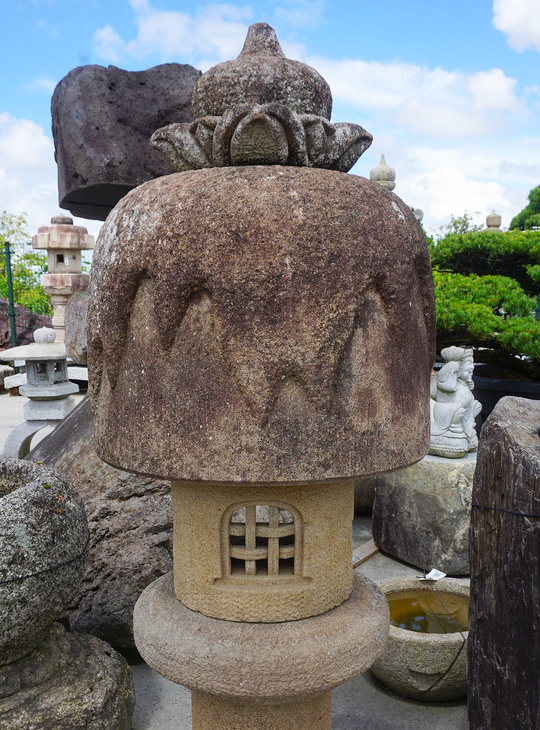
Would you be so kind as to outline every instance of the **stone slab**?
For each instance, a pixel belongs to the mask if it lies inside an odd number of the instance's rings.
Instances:
[[[376,476],[375,500],[373,510],[373,533],[375,541],[380,549],[399,559],[423,569],[437,568],[450,575],[468,575],[470,571],[469,562],[469,532],[472,483],[476,462],[476,452],[470,452],[464,458],[454,459],[428,455],[418,463],[404,469]]]

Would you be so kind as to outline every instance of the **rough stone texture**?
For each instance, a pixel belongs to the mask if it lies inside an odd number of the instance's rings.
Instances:
[[[172,570],[172,515],[169,483],[131,475],[108,466],[96,456],[93,444],[93,421],[89,399],[84,399],[57,428],[33,449],[28,459],[52,465],[75,482],[86,507],[91,538],[90,555],[82,587],[68,614],[71,628],[77,631],[94,634],[114,645],[122,647],[133,647],[132,613],[135,602],[146,586],[160,576]]]
[[[297,620],[325,612],[340,604],[350,595],[353,579],[351,557],[352,549],[353,483],[349,482],[256,488],[248,486],[222,487],[213,485],[172,482],[174,537],[174,579],[176,596],[189,608],[215,618],[233,621],[268,622]],[[278,514],[255,514],[256,505],[280,507],[291,515],[290,522],[278,525]],[[235,520],[238,509],[252,509],[252,519]]]
[[[172,574],[161,578],[144,591],[136,605],[134,615],[134,627],[137,646],[145,661],[164,677],[197,691],[238,700],[250,698],[292,699],[312,694],[322,694],[367,669],[383,650],[388,632],[389,622],[388,603],[376,585],[356,574],[350,598],[338,607],[319,616],[282,623],[252,624],[217,620],[189,610],[174,595]]]
[[[103,220],[121,197],[134,187],[145,181],[170,173],[170,167],[160,154],[150,146],[149,139],[156,129],[172,122],[188,122],[192,120],[191,99],[193,88],[200,72],[190,66],[171,63],[161,65],[144,71],[130,72],[111,66],[107,68],[96,65],[78,67],[68,73],[56,87],[52,101],[52,125],[58,171],[58,179],[60,206],[69,209],[73,215]]]
[[[410,210],[397,196],[362,178],[326,170],[258,166],[190,171],[171,175],[140,186],[121,201],[102,229],[93,262],[90,290],[88,360],[95,419],[96,450],[103,459],[120,468],[170,479],[223,482],[300,482],[347,478],[405,466],[422,458],[429,447],[429,379],[434,350],[434,305],[431,267],[424,235]]]
[[[86,333],[88,301],[88,292],[86,290],[77,292],[71,296],[66,305],[65,310],[65,345],[67,354],[75,364],[86,366],[87,362],[87,337]]]
[[[371,671],[383,682],[399,694],[418,699],[424,702],[444,701],[461,698],[467,694],[466,645],[460,650],[463,644],[462,633],[432,634],[406,630],[390,625],[390,631],[384,652],[371,667]],[[432,590],[425,584],[414,578],[401,578],[378,584],[385,595],[409,590],[422,591]],[[434,586],[444,602],[445,593],[453,593],[462,596],[469,596],[469,587],[448,579],[443,579],[436,582]],[[426,692],[449,668],[456,656],[458,657],[451,669],[433,688]],[[464,632],[465,640],[469,632]],[[517,726],[508,724],[508,728]]]
[[[242,51],[237,59],[214,66],[202,75],[197,82],[193,94],[193,110],[195,118],[210,116],[221,116],[227,109],[238,104],[261,104],[273,102],[286,105],[298,114],[312,114],[331,119],[332,98],[329,86],[317,71],[303,63],[287,59],[284,55],[274,30],[265,23],[257,23],[250,26]]]
[[[105,643],[93,637],[67,633],[60,624],[54,624],[41,644],[25,657],[13,663],[0,667],[0,727],[12,730],[112,730],[130,730],[135,699],[131,672],[125,660]]]
[[[471,583],[469,661],[469,721],[472,730],[505,730],[509,728],[534,729],[540,726],[540,692],[538,668],[540,659],[540,486],[540,402],[514,397],[506,397],[500,400],[484,424],[481,434],[473,491],[473,504],[483,506],[473,507],[471,521]],[[513,511],[531,516],[515,515]]]
[[[230,730],[272,730],[293,727],[297,730],[331,730],[331,692],[289,702],[256,701],[252,698],[245,700],[232,700],[192,691],[192,730],[215,730],[221,726]]]
[[[88,530],[83,502],[68,480],[51,469],[22,461],[0,459],[0,585],[0,665],[15,661],[29,652],[42,640],[50,624],[61,616],[67,605],[76,596],[82,581],[87,554]]]
[[[470,453],[460,459],[448,458],[429,455],[418,463],[404,469],[374,477],[376,485],[373,513],[373,537],[378,547],[393,556],[419,568],[429,570],[434,567],[450,575],[469,575],[469,534],[472,486],[477,454]]]

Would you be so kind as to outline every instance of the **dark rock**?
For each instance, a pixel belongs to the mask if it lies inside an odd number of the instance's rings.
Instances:
[[[469,690],[468,711],[471,730],[507,730],[511,728],[530,730],[540,727],[540,688],[538,667],[540,662],[540,402],[516,397],[503,397],[495,407],[482,428],[472,496],[470,624],[468,650],[468,676]]]
[[[52,100],[52,126],[57,164],[60,207],[68,209],[74,215],[94,219],[103,220],[118,201],[130,190],[143,182],[171,172],[170,164],[148,143],[152,133],[162,126],[176,122],[190,122],[193,118],[191,106],[191,96],[200,72],[188,65],[169,63],[143,71],[130,72],[111,66],[107,68],[97,65],[84,66],[73,69],[57,85]]]
[[[146,586],[154,580],[172,569],[172,518],[169,483],[131,475],[106,465],[96,454],[93,445],[93,421],[89,399],[84,399],[52,433],[40,442],[27,458],[34,461],[50,464],[73,481],[85,503],[91,537],[90,555],[81,591],[68,613],[71,629],[94,634],[114,645],[122,647],[134,647],[132,628],[132,616],[134,604]]]
[[[87,337],[86,333],[88,300],[88,294],[86,289],[73,294],[68,301],[65,308],[65,344],[67,353],[74,363],[82,366],[86,366],[87,360]]]
[[[133,683],[130,669],[126,661],[104,642],[94,637],[67,632],[60,624],[53,624],[48,634],[41,644],[29,654],[16,662],[0,667],[0,727],[13,730],[130,730],[135,700]]]

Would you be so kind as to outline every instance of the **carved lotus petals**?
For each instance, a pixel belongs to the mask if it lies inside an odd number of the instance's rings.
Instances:
[[[219,167],[232,165],[275,164],[298,166],[304,166],[308,164],[305,133],[299,116],[282,104],[271,103],[263,105],[238,105],[227,110],[216,127],[214,138],[214,164]]]
[[[323,117],[312,115],[299,115],[283,104],[270,103],[261,105],[255,104],[241,104],[231,107],[220,117],[204,117],[190,124],[173,124],[156,131],[151,139],[151,143],[164,154],[177,171],[215,167],[246,165],[281,165],[317,167],[347,172],[372,142],[372,136],[359,125],[348,123],[333,124]]]

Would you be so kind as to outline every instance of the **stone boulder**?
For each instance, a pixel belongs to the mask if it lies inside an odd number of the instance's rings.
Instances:
[[[67,302],[65,310],[65,345],[68,356],[78,365],[86,366],[87,362],[87,341],[86,330],[87,320],[88,298],[87,290],[82,290],[73,294]]]
[[[373,534],[375,542],[381,550],[420,569],[430,569],[434,567],[450,575],[469,575],[469,535],[471,500],[473,477],[476,464],[476,452],[471,452],[459,459],[429,455],[417,463],[404,469],[373,477],[376,481],[375,499],[373,507]]]
[[[83,501],[68,480],[51,469],[14,459],[0,459],[0,666],[15,661],[29,652],[42,641],[51,623],[61,617],[67,605],[77,595],[83,576],[89,538]]]
[[[58,167],[58,180],[60,207],[68,209],[73,215],[94,219],[104,220],[112,208],[128,191],[146,181],[170,173],[172,169],[159,152],[151,147],[149,140],[154,130],[171,123],[193,121],[191,99],[194,86],[201,72],[188,65],[168,63],[142,71],[130,72],[111,66],[88,65],[73,69],[58,83],[52,98],[52,128],[55,145],[55,157]]]
[[[62,625],[55,623],[51,628],[47,636],[40,645],[22,659],[0,667],[0,727],[12,730],[30,730],[34,728],[45,730],[130,730],[135,699],[131,671],[125,659],[100,640],[95,637],[66,632]]]
[[[33,461],[52,465],[74,483],[85,504],[91,536],[89,560],[82,588],[68,614],[72,630],[93,634],[116,646],[133,648],[132,617],[134,604],[146,586],[172,569],[172,518],[169,483],[132,475],[109,466],[98,457],[93,446],[93,419],[89,401],[85,398],[54,431],[36,446],[27,458]]]

